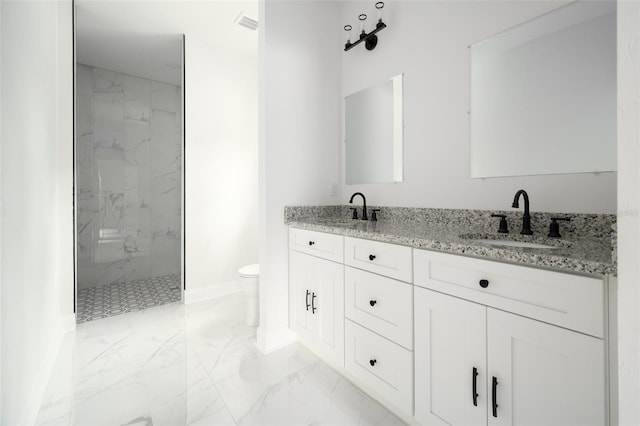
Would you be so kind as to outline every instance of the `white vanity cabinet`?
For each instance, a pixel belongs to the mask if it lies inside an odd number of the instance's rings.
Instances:
[[[342,263],[342,236],[295,229],[290,229],[289,271],[289,320],[291,329],[308,345],[324,357],[340,365],[344,365],[344,267]],[[307,254],[296,250],[301,248],[316,255]],[[325,258],[340,260],[339,263]],[[321,248],[316,252],[316,246]]]
[[[412,276],[412,249],[408,247],[354,238],[345,237],[345,272],[345,370],[410,417],[413,412],[413,324],[412,318],[413,296],[413,287],[409,282]]]
[[[415,354],[415,418],[419,423],[427,425],[607,425],[606,366],[604,331],[604,282],[598,279],[421,250],[414,250]]]
[[[343,368],[350,378],[385,400],[409,418],[413,413],[413,320],[412,249],[408,247],[295,228],[289,228],[289,327],[297,333],[300,339],[325,359]]]
[[[609,425],[608,357],[605,280],[598,278],[414,248],[387,243],[295,228],[289,228],[289,292],[290,326],[304,343],[344,373],[347,377],[404,418],[423,425]]]

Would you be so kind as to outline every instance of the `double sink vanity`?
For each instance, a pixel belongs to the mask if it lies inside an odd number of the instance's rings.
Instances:
[[[289,227],[289,322],[301,341],[369,394],[385,404],[408,423],[430,425],[616,425],[616,368],[609,367],[615,359],[615,302],[615,215],[530,213],[527,192],[518,190],[511,206],[523,211],[489,211],[374,207],[367,212],[365,196],[356,192],[350,202],[362,196],[363,210],[351,206],[285,207],[285,222]],[[469,45],[469,139],[470,177],[477,179],[616,171],[616,2],[575,1]],[[413,80],[400,75],[345,97],[344,177],[346,185],[404,182],[404,89],[413,97],[407,108],[417,105]],[[455,173],[445,169],[458,160],[442,157],[443,167],[410,175],[422,182],[444,182]],[[434,132],[427,148],[412,151],[437,158],[440,133]],[[404,191],[419,189],[421,185],[413,180]],[[420,127],[411,122],[413,135],[421,134]],[[414,117],[427,115],[414,110]]]
[[[416,424],[475,424],[602,425],[611,423],[611,396],[610,351],[609,294],[616,281],[612,237],[616,216],[576,214],[561,225],[562,238],[547,238],[552,214],[531,213],[532,235],[520,235],[522,213],[463,210],[381,208],[376,221],[354,219],[349,206],[323,206],[319,207],[286,207],[285,222],[289,227],[289,294],[290,326],[303,343],[373,397],[385,404],[404,420]],[[512,230],[504,234],[503,224]]]

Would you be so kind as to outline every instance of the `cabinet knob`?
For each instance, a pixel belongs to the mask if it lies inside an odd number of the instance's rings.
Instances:
[[[312,246],[316,243],[314,241],[309,241],[309,246]]]
[[[372,367],[376,365],[375,364],[377,363],[377,360],[375,359],[371,359],[369,362]]]
[[[485,288],[487,288],[489,284],[489,281],[485,279],[481,279],[479,282],[480,287]]]
[[[370,300],[369,304],[373,307],[377,302],[376,300]]]
[[[376,256],[372,254],[369,255],[369,260],[372,261],[376,258]]]

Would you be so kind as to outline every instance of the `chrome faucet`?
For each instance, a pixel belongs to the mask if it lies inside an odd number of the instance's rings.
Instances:
[[[527,192],[524,190],[520,190],[516,192],[512,206],[514,208],[519,208],[519,199],[521,194],[524,199],[524,205],[523,224],[521,234],[526,235],[532,235],[530,216],[529,207],[529,198]]]
[[[353,200],[355,196],[359,195],[362,197],[363,201],[363,209],[362,220],[368,220],[366,203],[366,199],[364,195],[360,192],[355,192],[351,197],[349,201],[349,203],[353,204]]]

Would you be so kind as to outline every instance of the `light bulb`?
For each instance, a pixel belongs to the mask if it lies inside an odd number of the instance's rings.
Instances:
[[[382,10],[384,6],[384,2],[377,2],[375,5],[375,6],[377,10],[377,16],[378,22],[382,22]]]
[[[351,33],[352,27],[351,25],[345,25],[344,28],[346,35],[346,44],[350,44]]]
[[[367,15],[365,14],[360,14],[358,18],[360,21],[360,31],[361,33],[365,33],[365,20],[367,19]]]

